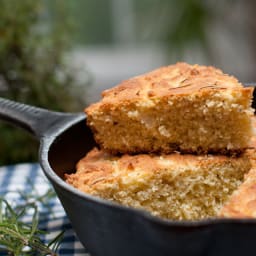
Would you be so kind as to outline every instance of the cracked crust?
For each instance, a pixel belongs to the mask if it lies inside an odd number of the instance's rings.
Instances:
[[[102,101],[91,106],[86,109],[87,114],[98,108],[101,104],[108,108],[108,104],[118,104],[127,101],[132,101],[152,98],[153,97],[165,97],[171,95],[188,95],[195,92],[200,93],[198,92],[216,90],[224,91],[230,89],[234,89],[239,90],[243,93],[250,93],[251,89],[249,88],[244,88],[241,83],[239,83],[237,79],[232,76],[223,73],[220,69],[210,66],[190,65],[186,63],[177,63],[177,64],[159,68],[150,72],[124,81],[116,87],[106,90],[102,94]]]

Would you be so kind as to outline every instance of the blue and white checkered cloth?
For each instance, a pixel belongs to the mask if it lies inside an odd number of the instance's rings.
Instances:
[[[9,203],[16,204],[24,202],[21,194],[37,193],[37,196],[44,195],[51,187],[38,164],[20,164],[4,167],[0,167],[0,196],[4,197]],[[64,211],[57,197],[53,197],[47,205],[39,204],[39,228],[46,231],[47,233],[42,239],[43,241],[48,242],[52,240],[59,233],[64,230],[64,237],[57,253],[62,256],[89,256],[89,255],[78,240]]]

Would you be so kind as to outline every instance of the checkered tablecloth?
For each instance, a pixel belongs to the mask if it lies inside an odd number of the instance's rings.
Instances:
[[[43,195],[51,186],[42,171],[38,164],[19,164],[10,166],[0,167],[0,196],[4,196],[4,198],[13,204],[24,203],[24,199],[22,195],[28,195],[31,193],[35,193],[38,195]],[[43,236],[42,239],[47,242],[52,240],[59,233],[64,230],[65,231],[63,240],[58,251],[59,255],[64,256],[89,256],[89,255],[78,240],[62,207],[57,197],[53,196],[46,204],[39,204],[39,228],[46,231],[47,235]]]

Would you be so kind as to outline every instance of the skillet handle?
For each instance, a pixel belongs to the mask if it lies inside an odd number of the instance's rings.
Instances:
[[[50,129],[57,122],[64,119],[64,116],[70,116],[73,114],[68,114],[57,112],[49,111],[45,109],[40,108],[31,106],[24,104],[1,98],[0,99],[0,120],[4,120],[25,130],[39,139],[45,135]]]

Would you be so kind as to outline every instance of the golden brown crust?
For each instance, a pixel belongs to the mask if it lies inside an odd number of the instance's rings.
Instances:
[[[86,109],[85,110],[88,115],[96,108],[97,108],[101,105],[108,109],[110,105],[120,103],[125,104],[126,101],[134,101],[143,99],[174,95],[187,95],[195,92],[200,93],[205,93],[206,91],[234,89],[240,91],[244,94],[250,95],[252,91],[252,88],[244,88],[241,83],[239,83],[237,79],[232,76],[225,74],[219,69],[210,66],[190,65],[186,63],[177,63],[177,64],[159,68],[153,71],[124,81],[116,87],[106,90],[102,94],[103,100],[99,103],[93,104]]]
[[[184,155],[177,153],[166,155],[152,155],[148,154],[130,155],[114,156],[104,151],[95,148],[77,163],[77,172],[74,174],[67,174],[65,177],[67,182],[72,185],[85,192],[91,193],[98,190],[100,186],[106,186],[107,183],[112,183],[123,177],[129,176],[129,174],[137,170],[144,175],[152,175],[156,172],[164,171],[167,168],[186,168],[191,167],[192,169],[197,167],[206,169],[209,164],[214,164],[218,165],[230,163],[236,161],[236,158],[220,155],[205,155],[197,156],[188,154]]]

